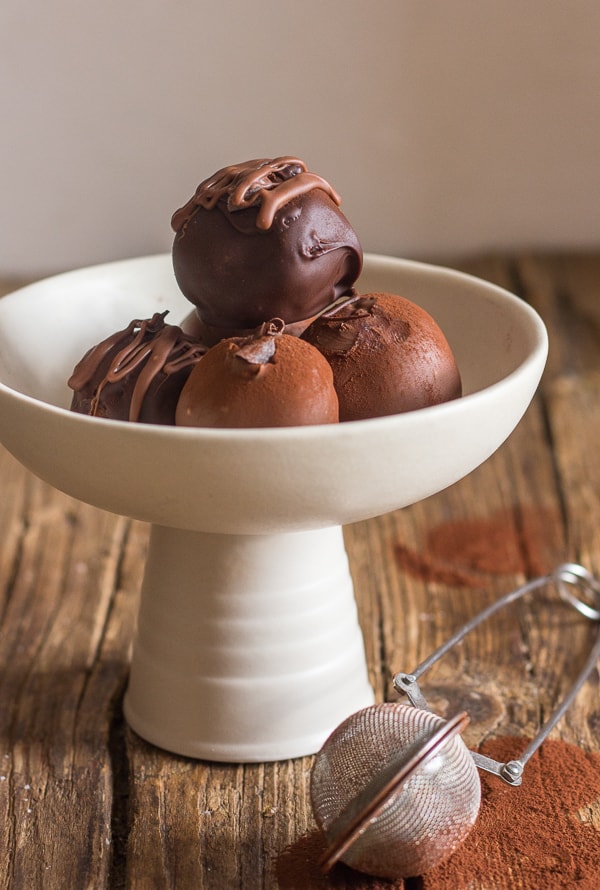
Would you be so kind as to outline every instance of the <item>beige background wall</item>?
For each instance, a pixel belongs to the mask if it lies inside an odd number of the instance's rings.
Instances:
[[[289,4],[280,0],[101,0],[0,0],[0,274],[38,274],[110,259],[170,249],[170,213],[190,195],[198,181],[224,164],[258,156],[296,153],[335,184],[366,249],[413,257],[431,257],[490,248],[600,245],[600,4],[595,0],[306,0]]]

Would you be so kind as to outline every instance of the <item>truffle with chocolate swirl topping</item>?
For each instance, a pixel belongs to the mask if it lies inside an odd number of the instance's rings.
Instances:
[[[67,384],[75,391],[70,408],[77,413],[117,420],[164,424],[174,424],[176,404],[183,386],[193,368],[205,353],[207,349],[175,325],[165,324],[166,312],[154,314],[150,319],[132,320],[126,328],[111,335],[90,349],[76,366]]]
[[[353,293],[353,286],[362,268],[363,254],[357,235],[340,209],[340,196],[325,179],[309,171],[302,160],[286,156],[273,159],[257,159],[223,168],[200,184],[192,198],[172,216],[172,226],[176,233],[173,245],[173,262],[176,279],[182,292],[196,309],[182,327],[212,345],[224,337],[247,334],[262,323],[277,316],[283,319],[290,333],[299,334],[323,308],[342,296]]]

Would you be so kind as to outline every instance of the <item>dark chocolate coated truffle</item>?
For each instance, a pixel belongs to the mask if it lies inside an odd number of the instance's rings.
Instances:
[[[74,391],[71,408],[74,412],[111,419],[163,424],[174,424],[176,406],[181,390],[191,371],[206,351],[204,347],[188,336],[177,326],[164,323],[165,313],[155,313],[151,319],[131,321],[127,328],[110,336],[89,350],[77,365],[67,383]]]
[[[331,364],[340,410],[340,422],[406,412],[452,400],[461,395],[461,379],[455,360],[443,332],[427,312],[407,299],[384,293],[360,295],[323,314],[304,331],[302,338],[316,347]]]
[[[176,424],[183,426],[238,428],[276,427],[336,423],[338,419],[338,402],[334,387],[331,368],[321,354],[308,343],[280,331],[283,327],[282,321],[278,327],[249,337],[224,339],[210,349],[191,374],[182,391],[176,410]]]
[[[224,168],[200,184],[193,198],[173,216],[172,225],[176,233],[173,245],[173,264],[177,281],[183,293],[195,306],[200,331],[204,326],[207,342],[216,342],[241,330],[248,331],[273,317],[281,317],[287,325],[311,318],[338,297],[350,293],[362,267],[362,250],[355,232],[339,208],[339,196],[324,179],[307,171],[301,160],[284,157],[272,160],[262,159]]]

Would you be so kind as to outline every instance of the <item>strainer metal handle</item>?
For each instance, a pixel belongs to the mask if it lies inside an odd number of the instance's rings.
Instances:
[[[394,688],[399,692],[406,695],[414,706],[431,711],[418,683],[418,679],[452,648],[474,629],[502,608],[549,583],[554,583],[561,598],[590,620],[598,624],[598,637],[585,663],[567,695],[525,750],[519,759],[501,763],[476,752],[470,752],[477,766],[500,777],[507,783],[514,786],[521,785],[523,771],[527,762],[544,741],[564,714],[595,667],[600,656],[600,581],[585,568],[575,563],[564,563],[550,574],[533,580],[506,595],[474,617],[425,660],[411,673],[398,672],[393,679]]]

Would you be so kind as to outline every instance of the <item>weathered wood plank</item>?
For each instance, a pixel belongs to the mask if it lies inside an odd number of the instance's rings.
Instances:
[[[550,351],[544,382],[557,377],[584,374],[599,367],[600,357],[600,260],[597,255],[567,255],[542,257],[526,255],[520,258],[516,266],[520,290],[526,298],[540,313],[548,326],[550,339]]]
[[[7,557],[12,565],[4,591],[0,660],[3,666],[0,678],[2,780],[0,784],[0,811],[4,813],[10,845],[2,846],[0,854],[2,880],[5,887],[105,887],[110,864],[112,792],[112,772],[107,742],[112,702],[123,679],[128,640],[115,663],[97,659],[105,634],[105,624],[114,600],[114,582],[122,550],[123,522],[72,500],[26,474],[20,492],[16,489],[11,523],[13,550]],[[2,461],[8,477],[20,478],[19,467],[3,452]]]

